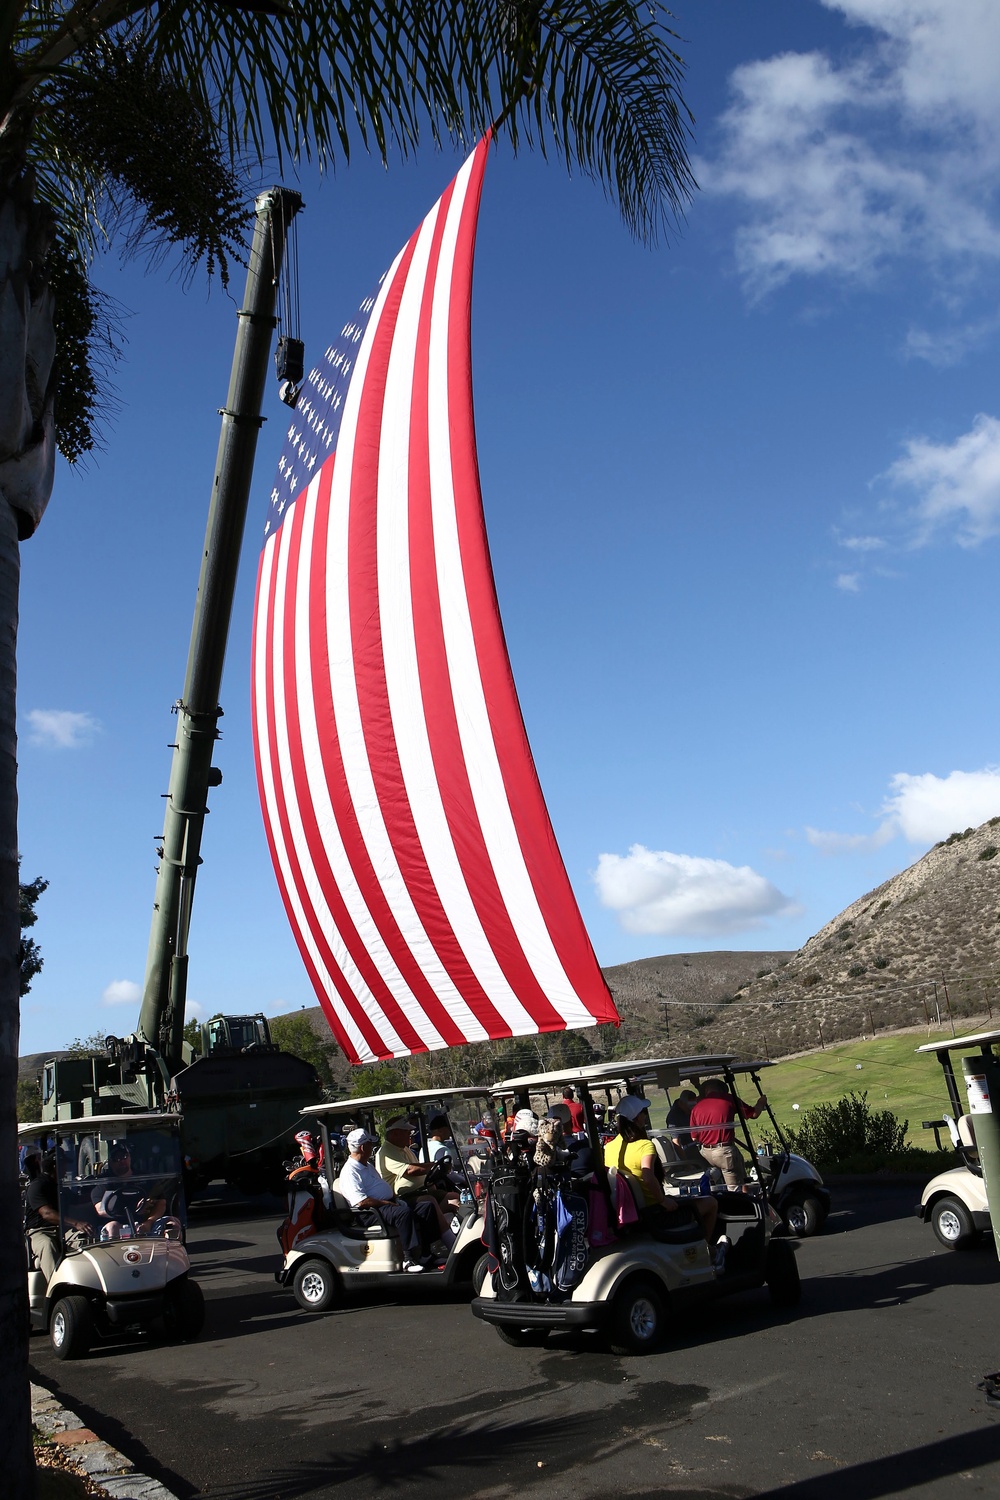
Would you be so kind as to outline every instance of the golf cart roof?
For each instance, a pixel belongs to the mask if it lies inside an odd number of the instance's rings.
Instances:
[[[942,1041],[925,1043],[915,1050],[922,1053],[937,1053],[954,1050],[977,1049],[1000,1042],[1000,1028]]]
[[[508,1093],[516,1089],[544,1089],[551,1086],[581,1084],[595,1085],[610,1084],[638,1077],[650,1077],[666,1086],[674,1084],[682,1077],[691,1076],[692,1068],[707,1072],[718,1071],[730,1065],[737,1054],[721,1054],[710,1056],[650,1059],[618,1060],[504,1080],[489,1091],[494,1095]]]
[[[735,1075],[747,1075],[774,1066],[774,1062],[766,1060],[742,1062],[729,1061],[725,1065],[725,1069]],[[682,1072],[682,1077],[692,1079],[710,1074],[719,1071],[718,1067],[700,1065]]]
[[[111,1127],[122,1129],[123,1133],[136,1128],[151,1128],[181,1121],[182,1115],[174,1112],[158,1113],[135,1113],[100,1116],[84,1116],[67,1119],[22,1124],[18,1128],[18,1136],[31,1136],[39,1134],[62,1135],[73,1133],[88,1133],[92,1130],[102,1130]]]
[[[351,1099],[305,1107],[300,1113],[304,1116],[343,1115],[352,1113],[360,1109],[402,1107],[408,1105],[421,1105],[428,1102],[443,1103],[460,1098],[486,1098],[491,1091],[488,1085],[430,1089],[417,1089]]]

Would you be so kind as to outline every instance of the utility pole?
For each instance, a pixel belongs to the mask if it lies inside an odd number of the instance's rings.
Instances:
[[[219,696],[257,441],[262,422],[261,409],[274,328],[277,288],[289,224],[303,205],[299,193],[276,187],[259,196],[243,306],[240,311],[227,403],[221,410],[222,422],[183,693],[175,706],[178,719],[168,791],[138,1035],[163,1056],[161,1070],[167,1079],[181,1064],[187,979],[188,939],[193,896],[209,789],[221,783],[222,773],[211,764],[221,711]]]

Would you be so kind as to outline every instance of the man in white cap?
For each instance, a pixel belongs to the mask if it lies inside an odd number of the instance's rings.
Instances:
[[[429,1248],[437,1233],[437,1215],[434,1205],[426,1202],[406,1203],[397,1198],[392,1187],[379,1175],[372,1163],[377,1138],[360,1127],[347,1133],[347,1144],[350,1155],[339,1175],[337,1187],[365,1224],[379,1223],[400,1236],[404,1252],[403,1270],[415,1274],[423,1271]]]

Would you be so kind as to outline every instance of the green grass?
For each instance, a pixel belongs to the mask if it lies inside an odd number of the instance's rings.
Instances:
[[[943,1112],[951,1110],[940,1064],[935,1056],[915,1052],[922,1041],[943,1039],[951,1033],[934,1029],[928,1037],[920,1031],[831,1046],[824,1050],[780,1062],[760,1075],[762,1084],[780,1124],[794,1127],[801,1122],[804,1112],[814,1105],[835,1101],[851,1091],[866,1092],[872,1109],[889,1109],[901,1119],[908,1119],[907,1144],[934,1150],[934,1133],[920,1129],[922,1120],[941,1119]],[[742,1093],[746,1103],[752,1101],[752,1084]]]

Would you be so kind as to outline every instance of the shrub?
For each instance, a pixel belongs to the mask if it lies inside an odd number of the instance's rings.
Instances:
[[[978,857],[980,861],[990,860],[996,857],[998,850],[996,846],[992,845],[988,845],[983,849]]]
[[[756,978],[760,979],[772,973],[772,969],[768,968],[763,968],[756,971]]]
[[[694,1028],[702,1028],[711,1025],[715,1019],[714,1014],[710,1013],[703,1013],[695,1016],[692,1023]]]
[[[801,982],[804,987],[810,987],[820,982],[822,978],[821,974],[815,970],[803,976]]]
[[[817,1105],[808,1112],[801,1128],[788,1132],[793,1151],[805,1157],[821,1170],[830,1170],[855,1158],[870,1159],[875,1169],[903,1151],[909,1120],[900,1122],[891,1110],[872,1110],[867,1101],[867,1092],[852,1091],[836,1102]]]
[[[837,930],[836,936],[843,938],[851,931],[853,924],[849,921],[845,921]]]
[[[866,974],[867,970],[866,965],[858,963],[851,966],[847,972],[849,978],[858,978]]]
[[[873,958],[873,967],[876,969],[882,970],[888,967],[889,963],[889,959],[884,956],[880,955]]]

